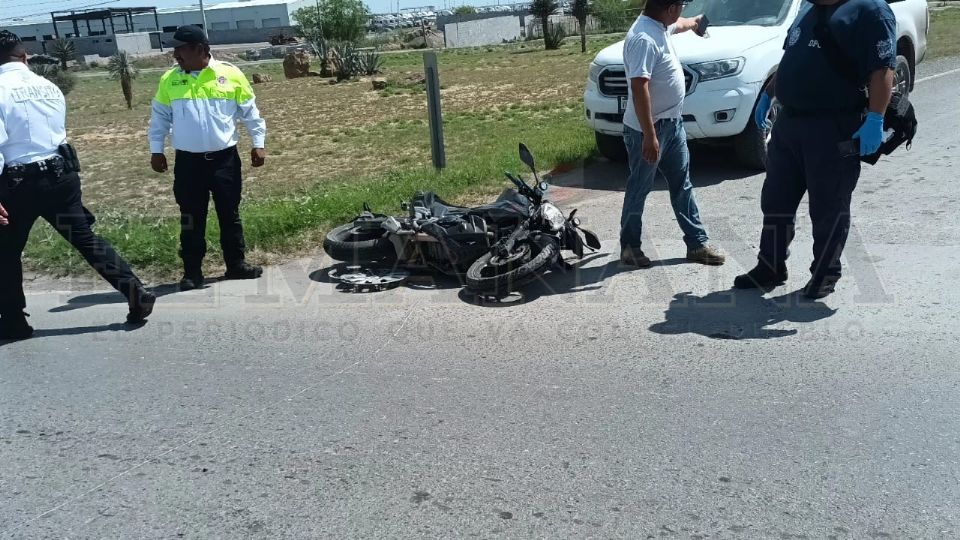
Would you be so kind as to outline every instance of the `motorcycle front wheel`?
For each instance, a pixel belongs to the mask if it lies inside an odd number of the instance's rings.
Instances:
[[[530,283],[539,275],[543,273],[555,262],[559,252],[555,242],[549,241],[542,246],[527,241],[517,245],[512,253],[503,259],[490,253],[485,254],[472,264],[466,275],[467,287],[470,291],[481,294],[505,295],[515,291]]]
[[[326,253],[333,259],[346,262],[360,263],[392,260],[396,258],[396,252],[391,241],[389,240],[387,231],[380,229],[366,229],[358,227],[351,222],[331,230],[325,237],[323,247]]]

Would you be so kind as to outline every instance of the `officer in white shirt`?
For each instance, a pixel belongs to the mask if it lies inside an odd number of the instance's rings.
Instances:
[[[127,297],[129,309],[127,322],[140,324],[150,315],[156,298],[143,285],[111,245],[92,232],[93,217],[82,204],[78,160],[72,146],[66,143],[65,119],[66,103],[61,90],[48,80],[33,73],[27,65],[27,54],[19,38],[9,31],[0,31],[0,175],[0,339],[27,339],[34,332],[26,320],[21,255],[34,222],[41,216],[82,254],[89,264],[115,288]]]
[[[254,168],[264,165],[266,126],[258,111],[251,86],[242,72],[231,64],[212,59],[207,38],[200,26],[185,26],[178,29],[171,43],[179,67],[171,69],[162,76],[154,101],[149,131],[152,169],[164,173],[168,168],[164,150],[167,135],[172,133],[172,145],[176,151],[174,174],[174,194],[181,213],[181,255],[184,265],[184,276],[180,283],[181,291],[203,287],[202,261],[206,253],[205,229],[210,197],[212,193],[220,228],[220,241],[226,268],[225,279],[255,279],[261,276],[262,268],[248,264],[245,259],[245,243],[239,209],[242,187],[241,162],[236,146],[239,139],[236,122],[244,123],[252,138],[251,163]]]
[[[624,59],[629,95],[624,116],[624,138],[629,157],[630,173],[626,187],[621,222],[621,261],[644,269],[652,264],[641,248],[641,225],[645,199],[653,187],[657,171],[666,178],[675,215],[684,236],[689,261],[711,265],[723,264],[726,257],[708,244],[707,233],[701,221],[689,176],[689,157],[682,117],[685,83],[682,67],[670,39],[670,35],[697,29],[701,18],[680,18],[685,2],[680,0],[648,0],[643,13],[630,28],[624,43]]]

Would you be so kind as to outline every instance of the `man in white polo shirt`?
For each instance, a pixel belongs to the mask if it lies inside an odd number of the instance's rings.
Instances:
[[[624,139],[628,151],[630,171],[626,189],[621,220],[621,259],[624,263],[642,268],[651,267],[651,261],[641,250],[641,231],[642,215],[646,197],[652,189],[658,171],[666,178],[673,208],[687,247],[687,260],[708,265],[722,265],[726,259],[719,251],[708,245],[708,235],[700,219],[689,176],[689,156],[682,119],[682,107],[686,91],[682,67],[670,40],[670,35],[698,29],[701,18],[680,18],[685,2],[674,0],[647,0],[643,13],[631,27],[624,43],[624,58],[629,96],[624,116]]]

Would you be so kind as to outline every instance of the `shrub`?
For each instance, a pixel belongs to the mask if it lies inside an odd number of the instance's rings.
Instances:
[[[367,75],[373,75],[381,72],[382,65],[384,60],[382,56],[379,52],[374,50],[375,51],[367,51],[360,53],[359,64],[362,72]]]
[[[337,71],[337,80],[341,81],[352,78],[362,73],[360,55],[355,45],[350,42],[345,42],[332,47],[332,58]]]
[[[62,70],[66,70],[68,62],[75,59],[76,55],[76,51],[74,43],[64,38],[58,38],[53,41],[50,54],[60,62]]]
[[[44,64],[31,66],[31,70],[35,73],[49,80],[59,87],[64,95],[68,94],[76,85],[76,76],[72,73],[62,68],[58,65]]]
[[[128,109],[132,109],[133,94],[132,87],[132,79],[136,78],[138,74],[137,68],[133,65],[127,52],[125,51],[119,51],[110,58],[107,68],[112,79],[120,81],[121,89]]]
[[[565,32],[562,25],[557,24],[555,25],[549,25],[547,31],[544,33],[545,49],[550,50],[554,50],[559,48],[565,36]]]

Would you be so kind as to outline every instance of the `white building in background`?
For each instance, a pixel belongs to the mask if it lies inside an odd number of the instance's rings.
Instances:
[[[205,11],[209,32],[217,32],[243,30],[252,31],[250,36],[264,36],[266,30],[288,28],[294,24],[293,13],[303,7],[315,6],[315,0],[237,0],[232,2],[212,3],[205,2]],[[132,32],[156,32],[173,33],[180,25],[202,25],[202,18],[198,4],[176,8],[158,9],[156,20],[153,13],[134,15]],[[41,41],[53,39],[56,33],[49,15],[41,17],[32,17],[28,19],[12,19],[0,20],[0,28],[6,29],[17,34],[25,41]],[[79,36],[74,36],[74,27],[72,22],[61,22],[57,25],[61,37],[75,37],[93,35],[110,35],[128,32],[122,21],[116,20],[112,30],[109,23],[101,25],[100,21],[91,22],[89,34],[85,22],[78,23]],[[124,8],[111,3],[103,7]],[[147,3],[136,0],[138,6]]]
[[[302,7],[316,6],[315,0],[239,0],[205,6],[208,31],[268,29],[294,26],[293,13]],[[201,25],[202,21],[198,4],[187,7],[158,10],[158,15],[161,28],[155,28],[151,16],[142,16],[144,28],[137,28],[136,31],[151,31],[174,32],[177,27],[190,24]]]

